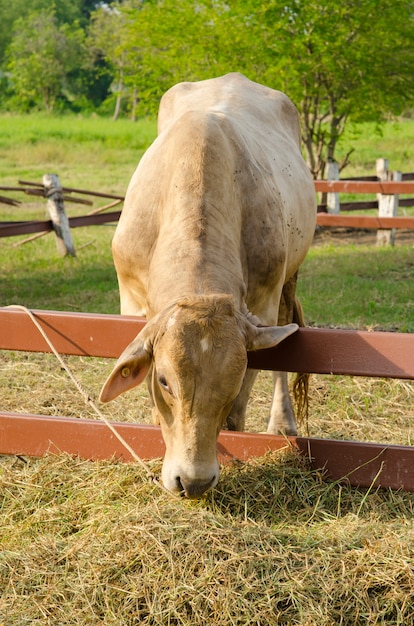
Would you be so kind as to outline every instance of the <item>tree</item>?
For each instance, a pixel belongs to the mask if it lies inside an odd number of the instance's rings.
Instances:
[[[13,85],[14,92],[22,104],[28,106],[35,104],[44,108],[48,111],[53,110],[59,97],[71,97],[71,72],[76,74],[76,70],[83,61],[83,31],[75,25],[69,28],[66,24],[59,26],[56,17],[48,11],[43,11],[15,21],[15,33],[8,50],[8,67]]]
[[[233,0],[227,4],[224,0],[149,0],[135,4],[135,19],[129,21],[128,44],[140,49],[139,78],[142,104],[152,110],[163,91],[178,80],[197,80],[230,71],[242,71],[250,78],[286,92],[293,100],[300,111],[306,158],[314,177],[323,177],[327,159],[335,159],[337,144],[348,121],[384,120],[391,115],[399,115],[414,99],[414,48],[411,41],[414,28],[414,13],[412,0],[383,0],[380,5],[377,0],[338,0],[328,3],[322,0]],[[120,3],[120,11],[132,12],[131,4],[125,10]],[[345,166],[349,157],[348,153],[341,166]]]
[[[127,11],[128,4],[123,4],[123,12],[119,11],[119,3],[115,3],[111,6],[103,5],[97,8],[91,15],[91,21],[88,32],[88,39],[94,58],[103,58],[111,70],[112,76],[112,90],[116,97],[113,118],[118,119],[121,109],[121,104],[125,94],[125,80],[127,76],[134,73],[131,69],[131,56],[128,47],[128,40],[125,32],[128,18]]]
[[[315,177],[323,177],[326,161],[334,158],[337,144],[348,120],[381,122],[391,115],[398,115],[414,97],[414,58],[412,40],[414,11],[411,0],[384,0],[379,7],[377,0],[344,0],[332,3],[276,0],[265,9],[266,41],[269,57],[274,59],[265,74],[265,79],[273,85],[280,79],[284,89],[297,104],[301,115],[303,139],[308,163]],[[340,166],[341,170],[348,162],[349,152]]]
[[[79,21],[83,27],[88,20],[90,12],[99,4],[99,0],[12,0],[0,0],[0,69],[3,69],[4,58],[6,50],[10,44],[13,36],[14,23],[19,19],[26,21],[31,14],[46,10],[54,13],[59,24],[73,24]]]

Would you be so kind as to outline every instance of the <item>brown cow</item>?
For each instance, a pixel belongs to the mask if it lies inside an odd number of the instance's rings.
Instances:
[[[313,181],[302,157],[298,113],[287,96],[235,73],[201,82],[177,84],[163,96],[159,112],[158,137],[142,158],[128,188],[124,208],[113,240],[113,254],[119,282],[122,314],[144,315],[150,321],[123,353],[101,391],[101,400],[106,402],[147,379],[155,422],[160,424],[167,449],[161,474],[167,489],[195,498],[217,484],[219,473],[216,444],[220,428],[243,430],[248,397],[257,372],[247,369],[247,352],[274,346],[299,328],[293,323],[297,271],[311,243],[315,226],[316,206]],[[272,433],[296,433],[296,426],[287,386],[287,373],[274,373],[275,388],[268,429]]]

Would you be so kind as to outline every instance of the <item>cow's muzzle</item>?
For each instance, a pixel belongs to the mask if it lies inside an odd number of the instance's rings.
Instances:
[[[207,491],[211,488],[216,485],[217,481],[215,474],[211,479],[207,481],[195,480],[189,480],[182,476],[176,477],[176,481],[177,489],[183,497],[195,499],[200,497]]]

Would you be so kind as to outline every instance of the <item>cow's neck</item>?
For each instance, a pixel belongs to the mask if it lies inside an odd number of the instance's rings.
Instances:
[[[235,198],[234,180],[238,159],[232,143],[223,131],[221,115],[194,111],[182,116],[174,126],[174,132],[167,133],[163,145],[163,156],[167,155],[170,166],[164,170],[162,205],[160,209],[160,226],[149,270],[149,301],[157,312],[179,298],[198,294],[225,293],[233,295],[236,305],[240,307],[246,290],[243,277],[243,260],[241,256],[241,236],[242,220],[240,199]]]
[[[160,234],[152,259],[149,274],[149,301],[155,314],[183,296],[206,295],[216,293],[231,294],[234,298],[237,308],[242,309],[246,288],[243,277],[243,271],[240,253],[240,230],[237,226],[238,216],[231,211],[224,210],[219,212],[211,208],[193,210],[190,220],[188,210],[183,208],[182,215],[175,211],[173,219]],[[228,216],[233,213],[232,219]]]

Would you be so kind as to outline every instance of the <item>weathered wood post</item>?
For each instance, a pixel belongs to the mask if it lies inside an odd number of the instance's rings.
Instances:
[[[44,186],[45,194],[47,198],[47,206],[53,225],[56,237],[57,248],[60,256],[76,256],[67,216],[65,212],[62,187],[58,176],[54,174],[44,174],[42,181]]]
[[[340,210],[339,193],[335,192],[327,192],[327,212],[333,214],[339,214]],[[328,160],[327,167],[327,180],[339,180],[339,167],[337,162],[332,160]]]
[[[398,194],[393,195],[377,194],[378,200],[378,217],[395,217],[398,213],[398,202],[399,198]],[[396,229],[381,229],[377,231],[377,245],[394,245],[395,239]],[[388,168],[388,159],[381,158],[376,160],[377,176],[381,181],[386,181],[390,179],[390,174]],[[397,181],[402,181],[402,173],[397,171],[392,173],[392,180]]]

